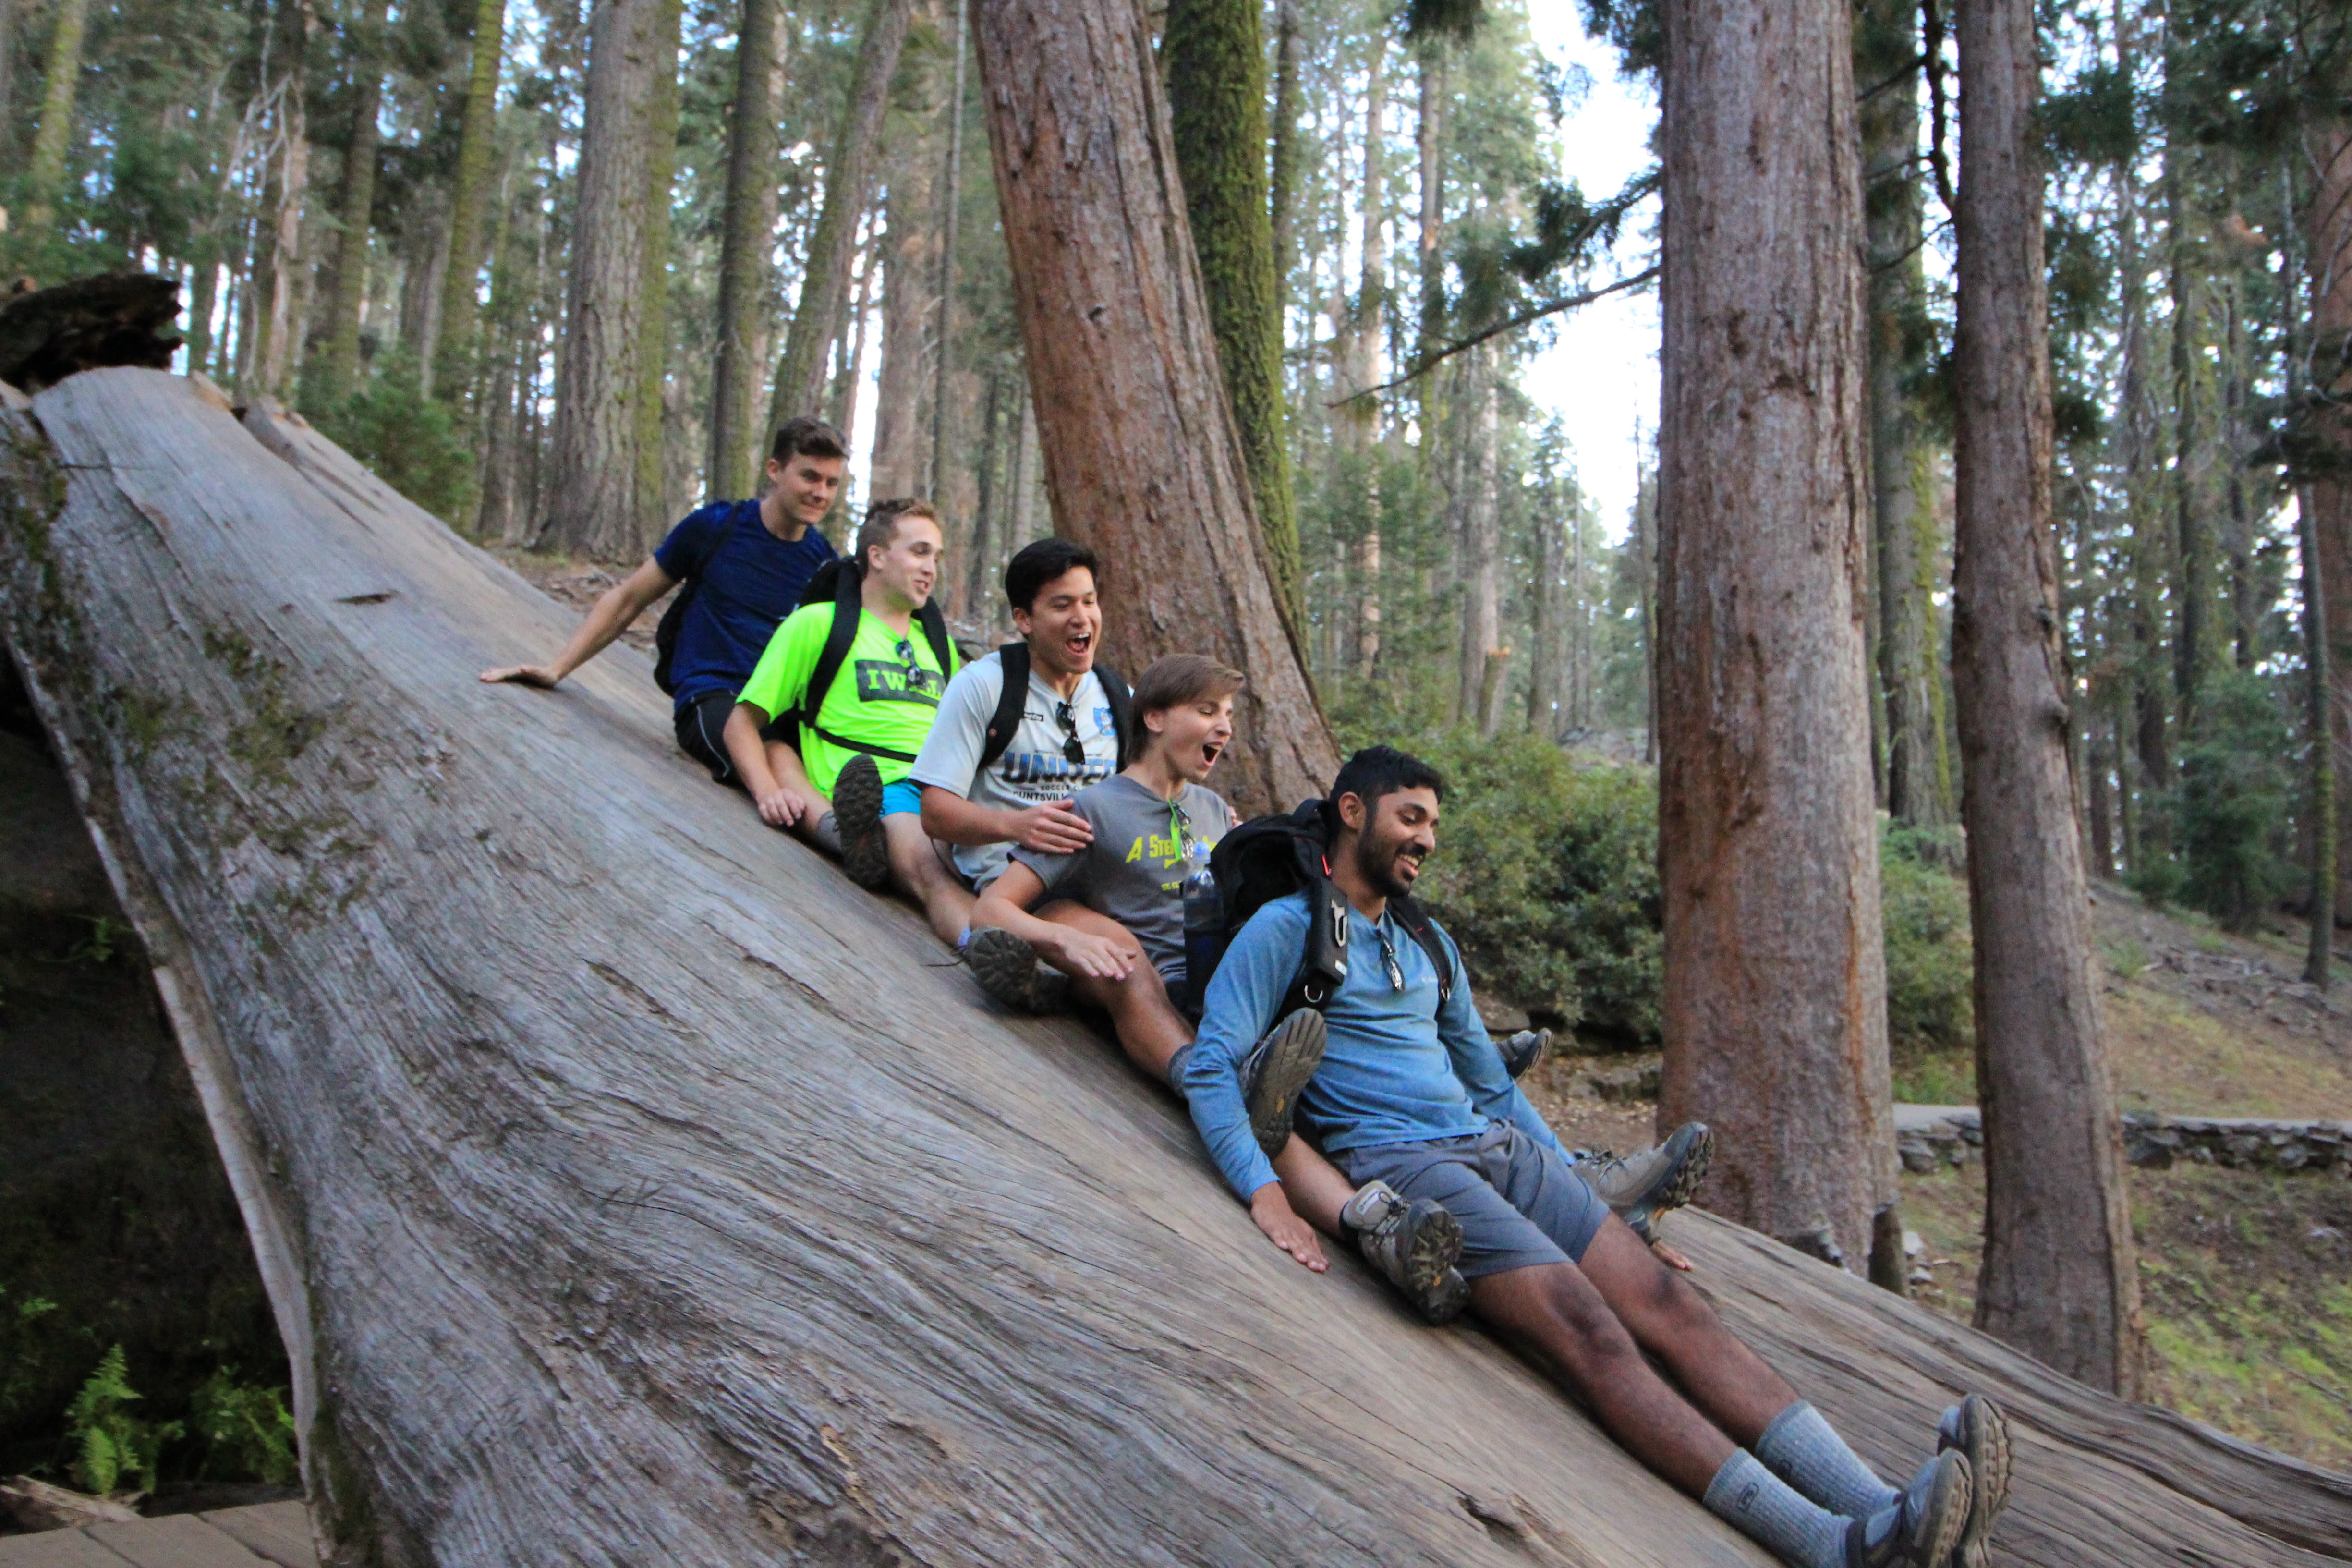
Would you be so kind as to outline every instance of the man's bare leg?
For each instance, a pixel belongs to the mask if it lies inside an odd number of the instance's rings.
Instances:
[[[899,811],[882,817],[893,879],[899,889],[916,898],[922,905],[934,931],[949,946],[955,947],[967,926],[976,900],[949,872],[929,836],[923,831],[919,815]]]
[[[1563,1262],[1492,1273],[1471,1281],[1472,1310],[1546,1368],[1570,1395],[1589,1410],[1617,1442],[1654,1472],[1694,1497],[1701,1497],[1738,1446],[1653,1370],[1633,1337],[1589,1279],[1574,1265]]]
[[[1634,1342],[1664,1365],[1697,1409],[1741,1447],[1752,1447],[1774,1417],[1799,1399],[1793,1388],[1725,1326],[1705,1298],[1681,1274],[1661,1263],[1622,1220],[1611,1215],[1589,1246],[1578,1268]]]
[[[1295,1212],[1326,1235],[1345,1241],[1340,1213],[1358,1190],[1318,1150],[1294,1132],[1283,1150],[1271,1162]]]

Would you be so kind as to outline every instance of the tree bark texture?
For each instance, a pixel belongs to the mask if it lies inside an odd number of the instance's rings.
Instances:
[[[2314,404],[2307,417],[2312,433],[2337,460],[2316,466],[2298,493],[2311,509],[2325,615],[2330,636],[2331,723],[2336,743],[2332,770],[2338,780],[2352,774],[2352,477],[2340,463],[2344,454],[2352,453],[2352,371],[2344,370],[2347,342],[2352,342],[2352,122],[2329,116],[2318,119],[2304,134],[2305,154],[2315,177],[2299,225],[2304,274],[2308,281],[2309,338],[2290,351],[2316,380],[2325,366],[2328,381],[2307,388]],[[2336,907],[2352,909],[2352,832],[2347,832],[2347,815],[2352,813],[2352,792],[2337,791]]]
[[[871,184],[891,89],[912,9],[912,0],[873,0],[860,44],[849,98],[828,158],[824,202],[809,246],[801,289],[776,374],[769,410],[771,426],[802,415],[820,413],[824,404],[825,354],[838,333],[846,301],[858,219]]]
[[[1664,1126],[1696,1117],[1717,1129],[1719,1151],[1705,1199],[1717,1212],[1860,1268],[1870,1251],[1873,1215],[1895,1196],[1877,856],[1864,658],[1870,480],[1863,448],[1864,348],[1858,154],[1848,10],[1839,0],[1670,0],[1664,6],[1663,365],[1658,627],[1654,651],[1661,760],[1661,871],[1664,902]]]
[[[1931,447],[1916,391],[1927,377],[1934,334],[1927,317],[1917,152],[1919,125],[1916,69],[1906,66],[1917,53],[1916,9],[1906,0],[1875,0],[1857,11],[1857,74],[1873,87],[1892,75],[1900,79],[1861,107],[1868,287],[1868,388],[1875,543],[1878,677],[1884,703],[1887,806],[1894,819],[1918,826],[1951,821],[1940,653],[1933,604],[1937,533]]]
[[[1161,45],[1172,131],[1188,215],[1228,395],[1242,443],[1242,454],[1279,592],[1295,620],[1303,614],[1303,588],[1297,521],[1289,468],[1288,406],[1282,365],[1283,332],[1268,188],[1266,85],[1259,0],[1171,0]]]
[[[948,457],[954,430],[955,316],[962,186],[961,175],[970,0],[949,0],[954,13],[950,32],[950,81],[946,114],[947,142],[944,184],[937,224],[940,245],[936,289],[938,318],[933,341],[939,345],[934,368],[929,480],[925,489],[942,511],[949,527],[961,535],[961,548],[971,548],[968,529],[971,514],[950,499],[950,471]]]
[[[779,115],[775,84],[785,52],[784,12],[779,0],[743,0],[737,45],[737,82],[730,117],[718,295],[717,351],[714,361],[708,492],[716,498],[747,497],[753,493],[768,432],[759,424],[758,395],[765,378],[766,321],[774,310],[772,255],[778,208]]]
[[[0,555],[0,620],[126,911],[138,926],[283,1325],[314,1515],[338,1565],[1339,1562],[1386,1564],[1755,1564],[1769,1560],[1632,1462],[1532,1370],[1474,1328],[1420,1328],[1351,1256],[1313,1277],[1266,1247],[1205,1165],[1181,1109],[1076,1024],[992,1013],[909,911],[862,893],[678,758],[643,656],[615,647],[552,695],[478,685],[474,669],[562,636],[576,617],[418,511],[305,427],[256,410],[245,425],[163,373],[110,369],[76,377],[0,418],[0,519],[21,547]],[[2066,1383],[1981,1336],[1701,1215],[1674,1232],[1726,1314],[1888,1474],[1909,1473],[1953,1388],[1982,1388],[2008,1405],[2026,1449],[1998,1542],[2005,1563],[2297,1568],[2352,1552],[2352,1482]]]
[[[656,542],[671,521],[689,506],[683,479],[691,470],[690,444],[676,439],[668,420],[669,261],[680,101],[677,57],[683,10],[682,0],[665,0],[655,26],[661,42],[646,117],[646,216],[639,268],[641,334],[635,346],[640,395],[636,402],[636,508],[646,525],[647,544]],[[681,482],[668,482],[674,470]]]
[[[2086,898],[2068,772],[2068,689],[2060,638],[2059,575],[2052,513],[2052,423],[2044,272],[2042,174],[2033,121],[2039,74],[2032,0],[1976,0],[1959,10],[1962,160],[1957,209],[1958,303],[1953,669],[1963,771],[1963,820],[1968,833],[1979,1094],[1986,1134],[1987,1211],[1976,1323],[2073,1377],[2130,1398],[2138,1389],[2143,1352],[2137,1268],[2115,1099],[2102,1045]]]
[[[1224,791],[1246,815],[1288,805],[1328,786],[1339,749],[1320,710],[1252,504],[1177,178],[1166,110],[1142,15],[1133,5],[1068,0],[979,0],[974,18],[993,161],[1047,483],[1058,531],[1100,548],[1105,561],[1106,645],[1115,665],[1136,671],[1164,652],[1201,651],[1248,673]]]
[[[923,113],[907,127],[908,133],[892,140],[884,202],[887,222],[878,243],[884,269],[880,354],[870,482],[871,497],[915,494],[930,473],[929,403],[933,392],[930,330],[937,318],[930,297],[937,277],[936,193],[940,159],[934,155],[945,125],[937,114]]]
[[[659,75],[675,72],[677,35],[662,24],[677,20],[676,0],[599,0],[590,18],[590,42],[566,323],[558,357],[551,489],[538,542],[614,561],[636,558],[653,542],[654,521],[642,507],[639,479],[642,401],[641,345],[655,331],[643,279],[649,224],[667,222],[667,210],[651,202],[652,132]]]
[[[497,94],[503,55],[505,0],[477,0],[467,98],[461,120],[457,160],[451,184],[449,247],[441,284],[440,325],[428,384],[442,402],[463,413],[469,409],[475,376],[478,275],[487,257],[495,146]]]
[[[26,167],[26,200],[21,222],[37,236],[54,221],[54,205],[65,182],[67,155],[72,144],[73,115],[86,27],[88,0],[58,0],[50,34],[49,48],[44,69],[42,100]]]
[[[366,295],[369,249],[380,141],[379,118],[382,100],[383,35],[389,0],[366,0],[363,13],[352,31],[352,114],[337,204],[337,233],[320,350],[306,363],[304,383],[306,407],[321,408],[337,405],[354,390],[359,366],[360,316]]]

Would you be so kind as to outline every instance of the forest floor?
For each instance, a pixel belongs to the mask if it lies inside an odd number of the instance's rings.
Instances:
[[[2184,1163],[2128,1173],[2153,1373],[2147,1397],[2223,1430],[2334,1469],[2352,1471],[2352,1180],[2332,1175],[2251,1171]],[[2352,968],[2339,960],[2339,986],[2325,998],[2302,980],[2302,934],[2228,935],[2197,915],[2148,910],[2126,889],[2099,887],[2095,921],[2108,1047],[2122,1108],[2186,1114],[2352,1119]],[[1968,1321],[1981,1249],[1984,1168],[1975,1161],[1901,1178],[1901,1211],[1933,1282],[1913,1287],[1923,1305]],[[1655,1056],[1567,1055],[1548,1065],[1531,1092],[1567,1142],[1590,1148],[1637,1149],[1654,1140],[1654,1100],[1601,1098],[1592,1081],[1600,1076],[1620,1095]],[[1974,1065],[1964,1050],[1896,1053],[1896,1099],[1920,1103],[1972,1104]]]

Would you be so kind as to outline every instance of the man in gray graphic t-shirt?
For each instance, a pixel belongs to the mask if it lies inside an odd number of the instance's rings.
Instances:
[[[1123,683],[1094,664],[1100,630],[1094,554],[1084,546],[1059,538],[1038,541],[1017,552],[1005,569],[1005,589],[1021,642],[970,663],[950,682],[909,779],[921,789],[923,826],[933,839],[948,847],[955,871],[976,891],[1001,876],[1014,844],[1049,855],[1082,850],[1089,841],[1088,825],[1066,804],[1079,788],[1108,779],[1118,769]],[[1008,663],[1027,668],[1024,696],[1007,737],[992,733],[992,724],[1013,711],[1003,701]]]

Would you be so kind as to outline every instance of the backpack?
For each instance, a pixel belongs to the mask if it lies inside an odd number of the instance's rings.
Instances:
[[[997,708],[989,721],[977,771],[984,771],[1003,754],[1023,720],[1032,669],[1030,650],[1025,641],[1014,641],[999,648],[1003,672],[1003,688]],[[1093,668],[1110,708],[1118,753],[1116,765],[1124,765],[1129,742],[1131,694],[1120,676],[1098,660]]]
[[[896,761],[913,763],[915,754],[842,737],[817,725],[817,715],[853,645],[863,611],[862,595],[863,574],[850,560],[838,556],[818,567],[803,592],[800,608],[831,603],[833,613],[827,637],[810,677],[800,706],[790,713],[777,716],[762,732],[801,750],[800,732],[804,729],[839,748]],[[927,601],[915,616],[943,675],[954,667],[954,652],[943,616],[935,602]]]
[[[685,574],[683,584],[661,616],[655,633],[656,656],[653,674],[656,684],[665,695],[676,696],[676,686],[672,666],[687,608],[697,595],[705,570],[723,542],[728,520],[723,516],[717,524],[706,531],[702,545]]]
[[[1216,940],[1204,965],[1188,950],[1187,983],[1196,1007],[1204,1002],[1209,982],[1227,945],[1259,908],[1275,899],[1304,891],[1311,915],[1299,968],[1267,1026],[1304,1006],[1321,1011],[1348,975],[1347,900],[1330,881],[1328,853],[1333,826],[1330,804],[1318,798],[1303,803],[1291,813],[1253,818],[1224,835],[1212,850],[1210,865],[1219,895],[1221,921]],[[1451,955],[1425,911],[1409,896],[1391,898],[1387,910],[1424,951],[1438,976],[1442,1008],[1459,979]]]

